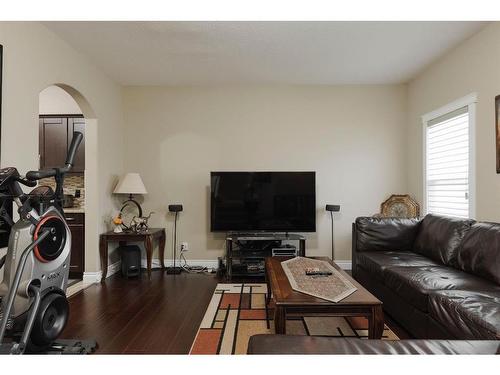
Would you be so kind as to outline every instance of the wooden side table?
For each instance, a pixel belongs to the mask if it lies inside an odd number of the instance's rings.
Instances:
[[[159,244],[159,256],[162,269],[165,269],[164,260],[164,256],[166,237],[165,229],[161,228],[149,228],[148,232],[140,233],[128,232],[116,233],[112,231],[107,232],[100,235],[100,243],[99,247],[102,270],[102,276],[101,283],[105,280],[107,275],[108,261],[108,244],[111,242],[119,242],[120,246],[124,246],[129,242],[143,242],[145,246],[147,261],[147,267],[148,277],[151,278],[151,271],[153,247],[153,240],[158,238]]]

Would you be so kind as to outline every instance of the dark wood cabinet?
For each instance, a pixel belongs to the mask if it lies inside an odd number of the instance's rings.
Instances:
[[[66,217],[72,238],[72,243],[70,263],[70,267],[69,278],[81,279],[83,276],[85,261],[85,244],[84,240],[85,236],[84,215],[83,213],[67,213]]]
[[[40,169],[46,169],[64,166],[68,149],[72,139],[74,130],[85,134],[85,121],[83,116],[73,115],[60,115],[56,116],[48,115],[41,115],[39,119],[39,139]],[[80,146],[75,157],[75,165],[70,173],[83,173],[85,169],[85,146],[83,141]]]
[[[40,158],[40,165],[42,169],[46,169],[51,168],[63,166],[66,157],[67,147],[67,138],[68,134],[67,125],[67,118],[40,118]]]

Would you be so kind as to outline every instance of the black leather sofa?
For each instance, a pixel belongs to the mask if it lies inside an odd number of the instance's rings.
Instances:
[[[500,224],[428,215],[420,220],[408,219],[364,217],[357,218],[353,226],[352,270],[354,278],[380,299],[384,305],[384,310],[416,338],[445,339],[470,339],[500,340]]]
[[[355,338],[322,337],[275,335],[265,334],[261,335],[255,335],[250,338],[247,351],[248,354],[345,354],[349,355],[362,354],[500,354],[500,341],[494,340],[469,341],[465,340],[403,340],[399,341],[373,340],[366,340]]]

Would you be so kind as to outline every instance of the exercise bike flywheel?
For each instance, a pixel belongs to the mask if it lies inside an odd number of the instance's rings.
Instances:
[[[43,241],[34,248],[34,255],[41,263],[47,263],[58,258],[63,251],[66,241],[67,233],[64,221],[58,216],[46,216],[39,222],[35,229],[33,237],[35,241],[41,232],[48,230],[50,231],[50,235],[46,237]]]

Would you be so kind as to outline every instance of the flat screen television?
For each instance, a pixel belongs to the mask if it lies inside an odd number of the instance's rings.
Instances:
[[[314,232],[316,228],[316,209],[315,172],[211,172],[211,231],[258,232],[262,231],[277,232]]]

